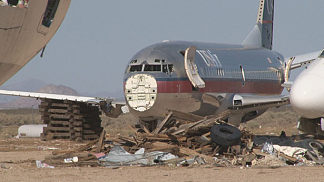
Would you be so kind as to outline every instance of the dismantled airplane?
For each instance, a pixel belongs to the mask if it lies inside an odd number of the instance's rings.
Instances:
[[[126,103],[130,112],[144,122],[152,122],[159,123],[170,110],[202,116],[213,116],[230,111],[226,121],[231,124],[237,126],[241,123],[255,118],[271,107],[275,107],[289,103],[288,96],[281,96],[283,89],[282,85],[285,81],[286,70],[285,59],[281,54],[272,50],[274,7],[274,0],[260,0],[256,25],[241,45],[234,45],[210,43],[179,41],[165,41],[150,46],[139,51],[130,61],[126,69],[124,79],[124,92]],[[69,101],[76,103],[86,103],[99,106],[106,115],[116,117],[121,113],[123,103],[117,103],[110,99],[49,94],[1,90],[0,94],[39,98],[44,102]]]
[[[68,10],[70,4],[70,0],[50,0],[46,1],[42,0],[33,0],[25,4],[26,7],[21,8],[11,5],[11,1],[6,2],[2,7],[0,3],[0,80],[0,85],[1,85],[14,75],[38,53],[44,48],[55,34],[60,26]]]

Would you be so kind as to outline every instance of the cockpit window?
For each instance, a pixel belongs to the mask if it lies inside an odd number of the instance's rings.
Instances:
[[[128,71],[133,72],[138,72],[142,71],[142,65],[131,65],[130,68],[130,70]]]
[[[173,65],[171,64],[166,64],[162,66],[162,71],[165,73],[169,73],[173,72]]]
[[[148,72],[162,72],[168,74],[168,73],[172,73],[174,71],[173,68],[174,68],[173,64],[171,64],[163,63],[164,60],[162,60],[162,64],[148,64],[134,65],[130,65],[129,68],[128,72],[143,72],[141,71]],[[134,59],[131,63],[135,63]]]
[[[145,71],[160,71],[161,73],[161,65],[147,65],[149,64],[145,65],[144,70]]]

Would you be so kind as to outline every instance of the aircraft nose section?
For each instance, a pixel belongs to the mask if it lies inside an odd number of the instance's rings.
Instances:
[[[152,76],[147,74],[136,74],[128,78],[125,84],[125,94],[126,100],[129,106],[133,109],[137,111],[143,112],[149,110],[154,104],[156,100],[157,94],[157,83],[156,79]]]
[[[318,75],[310,74],[310,72],[306,73],[308,74],[301,74],[295,81],[291,89],[290,94],[290,101],[292,105],[292,106],[296,112],[304,117],[309,118],[318,118],[323,116],[324,114],[324,88],[323,79]]]

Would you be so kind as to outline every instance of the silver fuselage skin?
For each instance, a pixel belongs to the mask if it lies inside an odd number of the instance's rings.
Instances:
[[[256,95],[280,95],[283,89],[281,85],[283,81],[283,56],[277,52],[262,48],[246,48],[240,45],[232,45],[196,42],[174,41],[168,41],[155,44],[143,49],[134,55],[126,69],[124,79],[124,89],[125,97],[131,113],[143,120],[155,120],[163,118],[169,110],[173,110],[205,116],[214,115],[225,110],[233,105],[233,96],[238,93]],[[156,80],[157,88],[150,92],[151,101],[145,102],[151,106],[141,110],[134,107],[133,100],[135,96],[130,94],[139,82],[133,79],[135,75],[140,75],[141,79],[148,75]],[[200,76],[206,83],[205,88],[194,88],[187,76],[184,65],[184,50],[192,46],[196,47],[195,61]],[[161,70],[154,68],[155,70],[150,69],[145,65],[161,65]],[[136,96],[137,99],[145,95],[139,91],[140,95]],[[135,66],[141,67],[142,64],[142,70],[138,69],[134,71]],[[169,70],[164,70],[168,65],[172,65]],[[144,88],[151,88],[148,83]],[[130,81],[133,84],[129,85]]]

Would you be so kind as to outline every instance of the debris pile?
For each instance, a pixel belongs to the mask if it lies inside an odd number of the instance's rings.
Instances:
[[[204,118],[197,116],[171,111],[161,123],[148,123],[142,122],[138,125],[132,128],[136,134],[132,136],[123,136],[111,137],[102,132],[100,138],[72,151],[54,151],[52,155],[48,157],[42,162],[50,166],[104,166],[111,167],[133,165],[149,166],[154,165],[165,165],[184,166],[210,164],[218,167],[237,166],[242,166],[246,167],[255,166],[276,167],[288,165],[324,165],[324,148],[323,144],[312,139],[305,139],[297,141],[295,137],[286,137],[284,132],[279,136],[255,136],[244,130],[240,130],[223,122],[222,119],[226,116],[226,112],[214,118]]]

